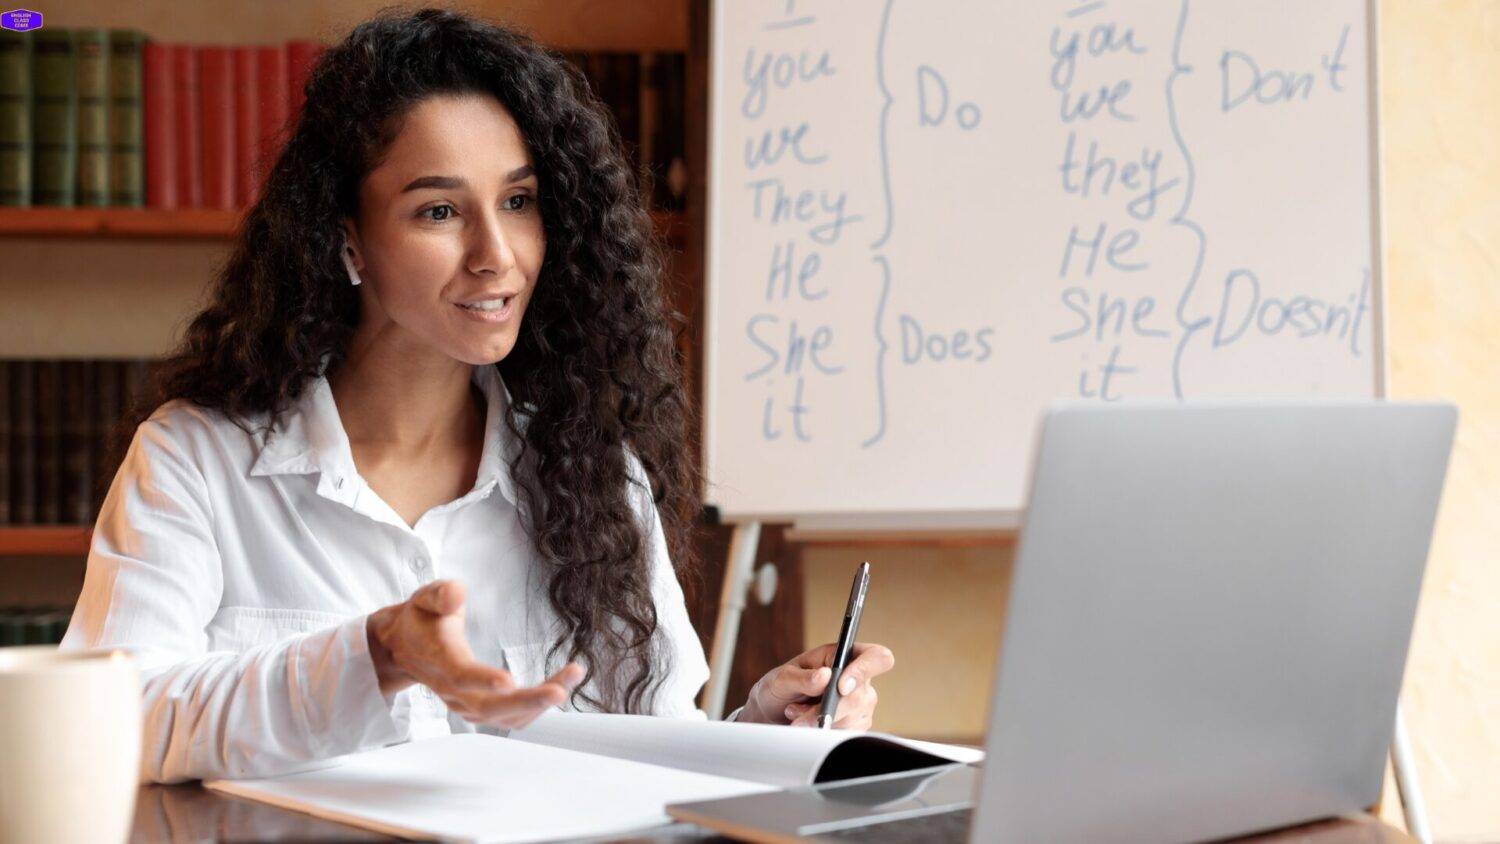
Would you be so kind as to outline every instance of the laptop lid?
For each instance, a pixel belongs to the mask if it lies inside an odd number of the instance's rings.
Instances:
[[[1363,809],[1378,799],[1418,594],[1456,422],[1453,405],[1365,400],[1256,400],[1059,403],[1043,419],[990,708],[988,742],[972,841],[1181,841],[1230,836]]]

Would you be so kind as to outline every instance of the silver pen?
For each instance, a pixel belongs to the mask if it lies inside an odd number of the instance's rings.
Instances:
[[[858,568],[854,578],[833,659],[830,678],[822,698],[820,713],[817,718],[817,727],[824,729],[831,728],[834,722],[840,697],[838,684],[842,673],[847,664],[856,635],[865,600],[869,577],[869,563],[865,560]]]

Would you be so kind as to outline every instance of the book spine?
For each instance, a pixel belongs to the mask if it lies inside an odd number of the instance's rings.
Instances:
[[[639,109],[640,65],[636,53],[614,52],[607,55],[607,101],[615,117],[624,155],[631,168],[632,174],[638,176],[641,163],[638,140],[641,122]]]
[[[203,169],[201,100],[199,58],[197,48],[188,44],[176,44],[173,49],[176,108],[174,125],[178,196],[181,207],[198,208],[203,206]]]
[[[89,524],[91,515],[93,477],[92,468],[94,457],[90,433],[94,414],[93,406],[95,401],[94,367],[89,360],[71,360],[63,362],[64,404],[61,450],[63,487],[62,492],[61,521],[73,524]]]
[[[236,203],[240,208],[253,204],[257,191],[254,175],[258,165],[256,160],[261,128],[259,109],[257,47],[240,45],[231,48],[234,63],[235,155]]]
[[[142,148],[144,141],[142,106],[142,49],[145,39],[141,31],[130,29],[111,29],[109,33],[109,141],[110,145],[109,166],[110,205],[124,207],[144,207],[144,172]]]
[[[200,112],[203,124],[203,156],[204,208],[233,209],[236,203],[235,154],[234,60],[228,47],[214,45],[200,47]]]
[[[33,65],[32,61],[33,39],[29,35],[0,29],[0,206],[29,206],[32,201],[32,77]]]
[[[36,523],[36,442],[35,365],[31,359],[18,359],[13,362],[11,385],[11,440],[12,449],[11,472],[11,489],[12,523],[26,525]]]
[[[71,29],[41,29],[33,35],[33,162],[32,184],[34,205],[70,207],[76,204],[77,125],[77,58],[75,34]]]
[[[686,161],[686,54],[679,52],[663,53],[661,58],[663,71],[659,97],[661,102],[659,143],[655,146],[659,164],[656,171],[660,176],[662,188],[657,205],[664,210],[681,211],[686,208],[690,177]]]
[[[35,480],[35,522],[39,524],[58,524],[61,520],[61,450],[62,388],[60,362],[52,358],[35,361],[36,377]]]
[[[14,523],[11,504],[11,457],[13,449],[11,438],[12,416],[11,380],[12,376],[13,362],[8,360],[0,360],[0,525],[4,525]]]
[[[99,207],[109,205],[109,86],[108,33],[106,29],[77,29],[75,43],[77,58],[76,78],[77,96],[76,143],[77,151],[75,203],[80,206]]]
[[[147,358],[129,358],[124,363],[121,384],[121,408],[123,414],[132,414],[146,389],[152,373],[151,360]]]
[[[95,372],[95,413],[91,427],[91,439],[94,445],[94,458],[93,465],[95,480],[88,523],[95,521],[105,495],[118,467],[115,463],[117,456],[112,451],[115,429],[120,419],[121,365],[119,361],[107,359],[98,359],[90,362]]]
[[[638,160],[638,173],[641,179],[643,199],[650,206],[656,206],[655,188],[656,177],[652,170],[656,154],[655,150],[658,140],[660,99],[659,95],[660,75],[658,53],[649,51],[639,55],[638,84],[638,110],[640,121],[636,139]]]
[[[143,81],[144,137],[146,206],[152,208],[175,209],[183,206],[179,192],[177,95],[175,46],[157,42],[146,42],[142,55]]]
[[[253,171],[254,185],[253,196],[257,198],[263,193],[265,182],[276,162],[287,137],[289,114],[289,69],[287,53],[283,46],[262,46],[257,49],[257,67],[258,115],[260,123],[260,132],[256,158],[257,166]]]
[[[300,118],[306,97],[306,88],[313,68],[327,46],[314,40],[295,39],[285,43],[288,62],[288,74],[289,94],[288,105],[289,119],[294,127]]]

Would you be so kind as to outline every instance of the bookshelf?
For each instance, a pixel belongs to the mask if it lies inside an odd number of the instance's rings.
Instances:
[[[0,556],[21,555],[50,556],[85,556],[88,552],[93,526],[70,524],[53,525],[0,526]]]
[[[236,235],[246,209],[193,209],[0,207],[0,237],[171,239],[214,240],[227,241]],[[67,557],[87,555],[93,525],[77,524],[26,524],[22,525],[0,525],[0,565],[5,557],[22,555]],[[650,213],[657,231],[663,236],[672,251],[680,253],[687,247],[690,225],[685,213],[654,208]]]
[[[186,209],[120,208],[109,207],[89,208],[0,207],[0,237],[48,237],[165,238],[219,240],[232,238],[239,226],[245,210],[196,208]],[[656,209],[650,212],[656,227],[674,248],[680,248],[688,229],[682,212]]]

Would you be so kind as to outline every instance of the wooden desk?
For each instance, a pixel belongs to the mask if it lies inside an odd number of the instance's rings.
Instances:
[[[204,789],[197,783],[168,786],[149,785],[139,788],[132,842],[151,844],[159,842],[250,841],[288,841],[355,842],[402,840]],[[1368,815],[1355,818],[1325,821],[1238,840],[1282,844],[1411,844],[1416,840]],[[622,842],[728,842],[733,840],[681,825],[675,825],[649,836],[617,839]]]

